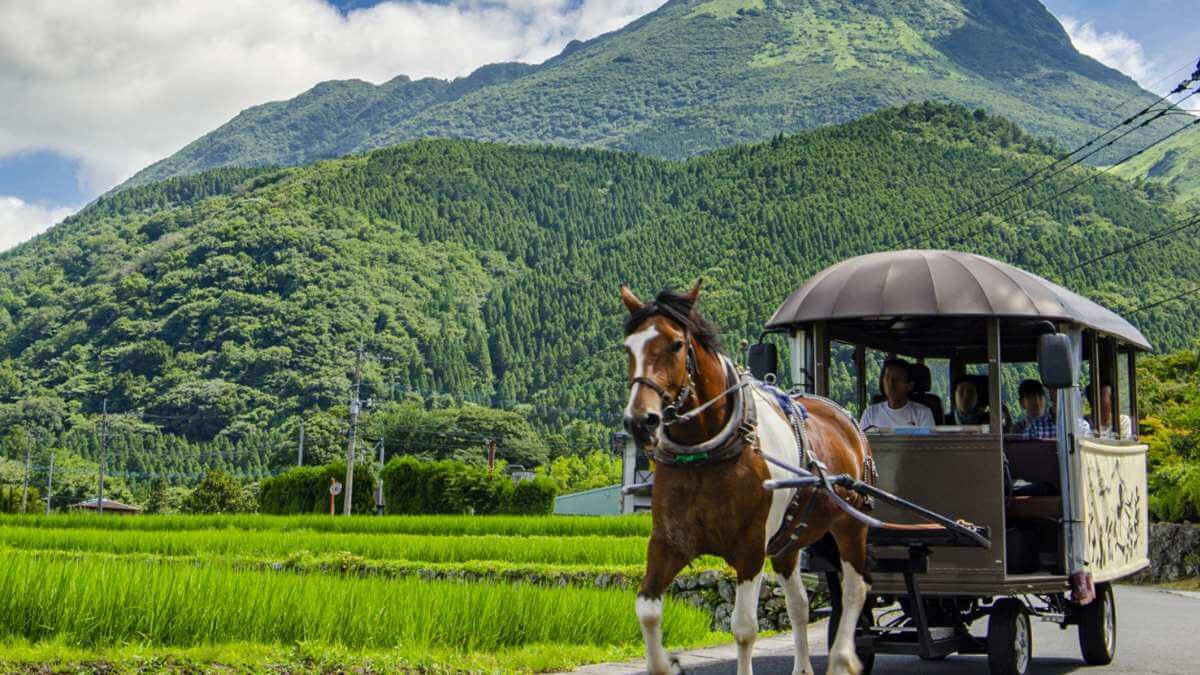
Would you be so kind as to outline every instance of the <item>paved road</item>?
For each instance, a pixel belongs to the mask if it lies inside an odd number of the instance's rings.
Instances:
[[[1083,675],[1110,673],[1200,674],[1200,597],[1142,587],[1118,586],[1116,590],[1118,621],[1118,646],[1115,661],[1106,667],[1088,667],[1081,661],[1076,628],[1061,630],[1056,624],[1034,621],[1034,629],[1032,673],[1056,674],[1077,672]],[[985,656],[952,656],[941,662],[925,662],[913,657],[880,655],[872,673],[886,674],[917,673],[988,673]],[[755,659],[755,675],[790,675],[792,667],[791,655],[768,654]],[[688,669],[695,675],[735,675],[737,666],[731,659]],[[824,673],[827,664],[823,645],[814,650],[813,664],[817,673]],[[973,632],[980,635],[986,633],[986,618],[973,626]]]

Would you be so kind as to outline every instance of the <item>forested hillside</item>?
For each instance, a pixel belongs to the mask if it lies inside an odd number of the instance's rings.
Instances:
[[[1180,201],[1192,208],[1200,204],[1200,126],[1194,128],[1162,143],[1115,169],[1116,174],[1131,180],[1145,180],[1170,186],[1176,193]]]
[[[1155,99],[1126,76],[1077,52],[1059,22],[1036,0],[673,0],[624,28],[568,48],[542,65],[492,64],[455,81],[399,77],[377,86],[361,81],[326,82],[293,99],[257,106],[136,175],[128,184],[140,184],[223,166],[297,165],[431,136],[623,149],[670,158],[684,158],[727,145],[768,139],[776,134],[849,121],[883,107],[928,100],[955,102],[1011,118],[1032,134],[1074,147]],[[1166,117],[1093,159],[1111,161],[1180,122]]]
[[[0,428],[25,421],[67,428],[95,418],[105,397],[112,412],[129,412],[153,428],[201,441],[221,436],[241,438],[291,422],[302,411],[345,406],[356,342],[366,340],[364,397],[449,392],[520,409],[526,416],[556,424],[577,418],[613,421],[624,394],[617,284],[625,281],[642,294],[705,277],[704,309],[729,333],[727,344],[754,333],[787,293],[822,266],[858,253],[902,246],[952,246],[997,257],[1064,283],[1121,312],[1169,295],[1200,274],[1200,245],[1188,238],[1145,246],[1088,270],[1062,270],[1174,221],[1169,193],[1143,190],[1104,175],[1009,222],[1001,222],[1082,179],[1090,169],[1072,169],[973,223],[946,228],[929,242],[915,235],[964,206],[1047,163],[1046,147],[1005,120],[953,106],[924,104],[883,111],[854,122],[675,162],[610,151],[506,146],[469,141],[429,140],[302,168],[265,171],[227,170],[131,189],[100,201],[0,260]],[[1200,332],[1200,314],[1174,302],[1130,316],[1161,346],[1183,346]]]

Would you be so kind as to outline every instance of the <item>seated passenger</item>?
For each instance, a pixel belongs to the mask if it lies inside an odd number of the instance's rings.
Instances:
[[[955,379],[953,391],[953,406],[950,418],[952,424],[961,425],[981,425],[990,423],[990,411],[979,391],[979,378],[971,374],[964,374]]]
[[[907,361],[899,359],[888,359],[883,366],[881,385],[885,400],[868,406],[861,417],[860,426],[863,430],[874,428],[918,427],[931,428],[935,425],[933,415],[929,407],[909,400],[909,394],[914,386]]]
[[[1018,388],[1019,402],[1024,413],[1023,418],[1016,423],[1013,429],[1013,433],[1020,434],[1028,439],[1054,440],[1057,436],[1056,423],[1053,413],[1046,404],[1046,393],[1044,387],[1038,380],[1026,379],[1020,383]]]
[[[1119,418],[1119,436],[1114,436],[1113,427],[1113,390],[1111,384],[1101,384],[1101,403],[1099,419],[1099,436],[1107,438],[1132,438],[1132,423],[1130,417],[1122,413]],[[1092,410],[1097,410],[1092,386],[1088,385],[1085,389],[1085,395]]]

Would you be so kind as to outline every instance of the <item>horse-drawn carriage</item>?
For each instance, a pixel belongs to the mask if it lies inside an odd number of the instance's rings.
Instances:
[[[768,321],[764,332],[786,335],[791,380],[798,405],[830,399],[861,413],[868,404],[883,356],[903,356],[916,362],[913,387],[937,408],[950,394],[946,385],[965,373],[972,374],[990,405],[983,423],[867,429],[868,455],[863,471],[839,473],[817,460],[802,467],[762,455],[774,468],[764,487],[776,491],[823,493],[866,526],[870,585],[852,644],[866,673],[878,653],[901,653],[937,660],[953,653],[985,653],[993,673],[1024,673],[1029,669],[1032,645],[1031,617],[1077,628],[1083,657],[1090,665],[1110,662],[1116,649],[1116,611],[1111,583],[1148,565],[1145,453],[1127,419],[1137,420],[1135,354],[1150,348],[1146,338],[1127,321],[1095,303],[1035,275],[985,257],[949,251],[901,251],[860,256],[824,269],[791,294]],[[1055,428],[1049,438],[1005,433],[1016,382],[1038,377],[1051,392]],[[808,546],[800,568],[825,574],[836,615],[830,623],[831,650],[842,602],[858,603],[839,586],[851,569],[837,558],[851,549],[827,534]],[[774,344],[768,340],[750,348],[750,369],[759,380],[773,381],[777,372]],[[659,384],[667,417],[678,417],[670,391]],[[1085,383],[1097,394],[1086,418],[1080,392]],[[987,616],[986,636],[972,634],[970,625]],[[808,655],[797,639],[798,669]],[[803,511],[810,524],[819,517]]]

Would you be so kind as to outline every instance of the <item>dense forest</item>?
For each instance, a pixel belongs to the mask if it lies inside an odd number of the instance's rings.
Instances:
[[[499,438],[508,460],[539,464],[574,447],[603,448],[624,394],[617,284],[625,281],[642,294],[705,277],[704,309],[726,332],[727,346],[752,335],[785,295],[817,269],[858,253],[906,246],[959,248],[993,256],[1055,279],[1121,312],[1169,296],[1200,273],[1197,241],[1173,238],[1075,271],[1072,266],[1176,221],[1172,196],[1166,188],[1132,186],[1105,175],[1054,198],[1094,170],[1075,168],[974,219],[922,237],[926,228],[1047,163],[1051,148],[1006,120],[952,105],[922,104],[883,111],[854,122],[675,162],[610,151],[506,146],[461,140],[426,140],[302,168],[218,171],[126,190],[103,199],[36,239],[0,256],[0,429],[36,428],[51,434],[80,433],[75,452],[92,461],[103,402],[135,461],[121,467],[132,474],[198,474],[215,464],[248,479],[291,463],[300,419],[307,420],[310,443],[329,459],[344,447],[345,415],[357,342],[365,340],[363,398],[374,399],[380,428],[361,433],[386,437],[388,448],[481,456],[485,438]],[[1200,332],[1200,317],[1180,301],[1130,315],[1161,348],[1183,347]],[[471,438],[439,444],[434,433],[465,427]],[[401,437],[420,417],[429,435]],[[210,460],[167,459],[188,452]]]
[[[539,65],[500,62],[453,81],[399,76],[378,86],[358,80],[326,82],[293,99],[256,106],[135,176],[128,184],[141,184],[224,166],[299,165],[430,136],[621,149],[676,159],[739,143],[767,140],[776,134],[849,121],[885,107],[927,100],[954,102],[1010,118],[1032,134],[1075,147],[1156,99],[1125,75],[1079,53],[1055,17],[1037,0],[672,0],[626,27],[585,42],[571,42],[561,54]],[[1166,117],[1093,158],[1095,162],[1111,161],[1180,123]]]

